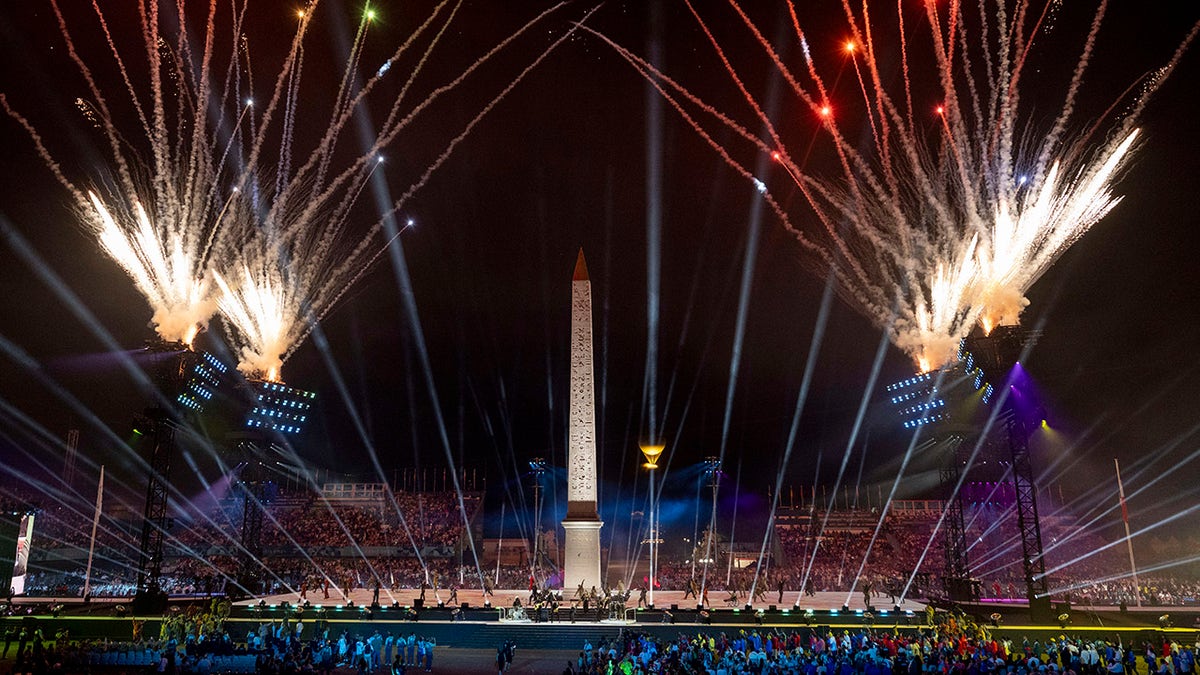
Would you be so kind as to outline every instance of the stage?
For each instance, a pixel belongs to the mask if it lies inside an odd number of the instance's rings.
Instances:
[[[726,591],[710,591],[707,609],[737,609],[742,611],[762,609],[798,609],[802,612],[810,609],[816,612],[843,611],[855,612],[867,610],[862,593],[820,592],[807,596],[795,591],[785,592],[780,603],[778,591],[767,592],[751,603],[743,593],[733,602]],[[374,603],[374,591],[370,589],[353,589],[347,593],[330,587],[327,598],[322,589],[307,592],[303,597],[297,592],[262,596],[237,602],[240,606],[289,604],[331,607],[348,605],[352,602],[355,607],[367,607]],[[480,589],[459,589],[455,606],[466,604],[470,608],[484,607],[486,601],[493,607],[511,607],[517,598],[524,605],[528,604],[530,592],[510,589],[497,590],[487,598]],[[689,610],[697,610],[697,600],[693,597],[684,598],[685,591],[657,591],[654,595],[654,606],[659,609],[669,609],[673,606]],[[380,606],[414,606],[422,593],[417,589],[391,590],[384,588],[379,591],[378,602]],[[439,589],[436,593],[429,588],[421,605],[426,608],[442,606],[451,607],[449,590]],[[894,613],[896,609],[890,598],[885,595],[871,598],[872,612],[876,614]],[[900,606],[900,612],[922,613],[926,604],[906,599]],[[566,607],[572,604],[573,591],[563,593],[562,606]],[[637,607],[639,594],[635,591],[629,597],[628,607]]]

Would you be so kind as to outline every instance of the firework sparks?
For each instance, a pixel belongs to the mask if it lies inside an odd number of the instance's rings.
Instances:
[[[214,280],[220,290],[219,303],[223,315],[237,327],[242,339],[240,368],[269,381],[278,381],[285,353],[298,339],[296,298],[287,292],[297,286],[284,276],[290,271],[287,266],[262,266],[252,270],[248,263],[243,265],[240,278],[231,286],[219,272],[214,272]]]
[[[103,250],[123,268],[155,310],[152,320],[158,332],[165,340],[182,342],[190,346],[200,328],[206,324],[216,308],[209,295],[207,279],[196,276],[196,260],[188,253],[195,248],[178,232],[163,232],[154,226],[141,204],[133,199],[133,214],[125,220],[126,224],[118,224],[106,205],[95,192],[88,192],[93,209],[88,219]]]
[[[891,29],[874,29],[866,2],[858,12],[847,2],[841,3],[850,38],[842,40],[835,65],[839,74],[848,59],[855,73],[860,128],[848,127],[850,115],[832,116],[838,85],[829,86],[792,2],[788,4],[792,26],[804,55],[802,72],[795,72],[735,0],[729,5],[799,101],[819,122],[815,131],[829,140],[839,170],[822,176],[808,170],[784,140],[792,130],[779,128],[745,86],[742,74],[695,6],[688,5],[738,92],[765,131],[760,136],[700,98],[647,61],[596,32],[647,79],[724,160],[763,193],[785,226],[801,244],[815,253],[822,274],[832,268],[842,296],[880,326],[923,372],[952,359],[960,340],[978,324],[989,331],[996,325],[1016,323],[1028,301],[1024,294],[1061,255],[1119,202],[1112,185],[1136,149],[1138,112],[1169,73],[1198,30],[1194,26],[1169,64],[1147,79],[1130,113],[1116,122],[1108,136],[1096,132],[1102,120],[1080,136],[1069,138],[1076,100],[1104,14],[1104,2],[1095,15],[1056,118],[1041,127],[1022,103],[1020,88],[1031,43],[1049,33],[1045,19],[1024,0],[1008,0],[968,17],[962,3],[924,3],[924,25],[907,35],[904,28],[919,24],[897,4],[895,20],[901,37],[891,54],[879,38]],[[755,153],[768,153],[786,172],[808,207],[805,226],[770,197],[770,182],[752,173],[740,147],[715,144],[709,125],[723,126]],[[878,63],[900,62],[903,75],[894,91],[885,86]],[[932,81],[913,82],[909,73],[935,73]],[[914,101],[931,100],[932,120]],[[929,34],[929,43],[922,47],[913,36]],[[870,140],[857,144],[846,139],[860,135]]]
[[[140,25],[147,82],[135,84],[129,65],[114,42],[106,15],[95,5],[96,26],[103,34],[123,87],[107,93],[93,75],[92,66],[76,48],[73,30],[58,3],[50,1],[69,54],[85,84],[88,97],[77,97],[74,103],[91,127],[97,130],[108,149],[107,165],[95,172],[86,187],[67,177],[32,124],[14,109],[5,96],[0,99],[8,114],[26,129],[47,166],[70,193],[83,226],[103,250],[127,273],[152,309],[151,321],[162,340],[190,345],[216,311],[208,271],[211,255],[224,253],[220,224],[224,212],[218,187],[231,181],[238,171],[228,164],[228,144],[218,141],[222,133],[229,136],[228,122],[218,113],[238,99],[236,88],[241,65],[235,56],[226,64],[232,84],[219,93],[214,88],[217,3],[212,3],[202,35],[204,47],[191,43],[189,25],[178,26],[177,34],[165,34],[163,27],[177,17],[160,17],[157,4],[140,5]],[[114,95],[124,99],[137,123],[132,130],[118,127],[109,99]],[[242,10],[234,3],[234,34],[240,31]]]
[[[1094,160],[1085,163],[1074,178],[1064,176],[1062,166],[1057,162],[1049,168],[1041,186],[1019,197],[1015,206],[1005,198],[995,203],[988,239],[979,254],[981,289],[980,322],[986,333],[998,325],[1015,324],[1028,301],[1023,295],[1067,248],[1110,211],[1121,200],[1110,191],[1114,175],[1134,146],[1139,131],[1133,130],[1117,143],[1104,144]],[[1020,187],[1024,184],[1019,177],[1011,187]]]
[[[382,154],[423,112],[565,4],[546,8],[467,66],[456,77],[425,93],[413,88],[451,27],[460,6],[442,0],[368,79],[359,73],[367,36],[378,17],[375,8],[364,9],[328,113],[330,122],[310,151],[294,144],[297,117],[314,107],[319,94],[309,94],[300,106],[306,39],[318,6],[313,0],[297,11],[297,27],[265,103],[254,104],[252,67],[244,21],[249,2],[210,3],[203,26],[191,26],[187,15],[160,16],[158,4],[139,5],[145,62],[129,69],[110,33],[104,11],[92,7],[140,127],[131,135],[118,129],[104,91],[75,47],[73,30],[56,2],[50,0],[70,54],[90,93],[74,104],[108,142],[111,163],[98,183],[111,188],[81,188],[64,174],[35,128],[0,95],[0,104],[28,132],[43,160],[72,196],[83,221],[103,251],[120,265],[152,307],[154,326],[163,339],[190,344],[218,308],[241,357],[239,368],[250,377],[278,381],[282,364],[355,281],[379,258],[382,218],[359,207],[359,198],[382,163]],[[384,215],[395,215],[479,122],[522,79],[579,27],[574,26],[549,41],[529,64],[480,109]],[[374,137],[351,149],[342,134],[370,100],[386,101],[385,120]],[[355,231],[348,224],[363,219],[376,225]],[[150,75],[143,84],[129,75],[143,69]],[[415,64],[403,74],[394,66],[402,61]],[[388,88],[384,78],[400,81]]]
[[[410,88],[452,21],[457,9],[440,18],[443,3],[372,77],[356,88],[356,71],[367,26],[376,16],[364,14],[342,81],[331,124],[320,143],[294,173],[288,175],[284,158],[276,168],[277,190],[266,197],[260,209],[242,198],[231,210],[228,238],[235,253],[221,261],[214,275],[222,317],[231,328],[241,356],[240,369],[254,377],[277,381],[281,366],[352,285],[377,261],[388,243],[376,241],[384,219],[396,214],[477,125],[521,80],[577,29],[571,28],[545,46],[535,58],[484,105],[388,210],[364,233],[350,234],[347,227],[363,192],[384,163],[381,151],[393,144],[422,112],[444,95],[456,89],[470,75],[563,5],[546,9],[497,44],[452,79],[408,107]],[[434,33],[414,69],[408,73],[374,142],[339,171],[334,157],[342,131],[381,79],[396,70],[392,66],[424,31]],[[296,89],[286,94],[285,119],[295,120]],[[301,74],[298,68],[292,76],[292,86],[298,88]],[[401,232],[413,227],[410,219]],[[290,125],[284,129],[290,139]]]

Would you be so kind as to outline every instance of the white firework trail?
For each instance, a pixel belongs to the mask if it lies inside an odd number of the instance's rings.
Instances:
[[[895,25],[873,29],[869,2],[858,8],[843,0],[842,9],[849,34],[837,72],[853,66],[858,92],[843,102],[823,74],[812,36],[805,33],[794,4],[788,3],[792,27],[803,57],[796,72],[736,1],[730,0],[731,8],[815,123],[813,133],[830,140],[838,169],[821,175],[803,165],[808,154],[788,146],[796,130],[779,126],[748,91],[742,72],[694,6],[687,4],[763,134],[711,105],[634,53],[594,31],[648,80],[727,163],[762,190],[787,230],[815,256],[819,273],[835,272],[841,296],[884,329],[924,372],[953,358],[959,341],[978,324],[985,330],[1018,321],[1030,287],[1076,241],[1120,202],[1112,187],[1136,150],[1138,113],[1176,65],[1200,26],[1193,26],[1167,65],[1145,78],[1130,110],[1110,121],[1117,102],[1086,130],[1076,130],[1075,104],[1108,3],[1100,2],[1076,62],[1056,117],[1042,125],[1020,95],[1033,38],[1046,39],[1053,9],[1024,0],[979,3],[977,11],[966,12],[961,2],[924,3],[924,20],[906,16],[903,2],[895,5]],[[770,182],[752,174],[745,150],[769,154],[786,170],[807,206],[804,217],[782,210],[770,194]],[[869,142],[853,144],[838,108],[855,109]],[[900,64],[902,77],[896,87],[886,87],[879,62]],[[742,146],[715,143],[711,126],[725,127]],[[894,34],[899,25],[899,39],[889,48],[879,36]],[[929,81],[912,81],[909,74],[931,72]],[[913,100],[932,101],[924,113]]]
[[[382,161],[382,152],[396,145],[415,119],[500,53],[564,6],[562,2],[541,11],[441,85],[424,92],[413,87],[449,30],[462,2],[441,1],[368,79],[358,71],[376,9],[364,8],[320,137],[308,150],[296,147],[297,119],[320,114],[320,91],[303,96],[305,43],[319,3],[312,0],[298,11],[295,33],[280,66],[272,72],[270,97],[262,105],[253,103],[254,76],[244,20],[250,1],[209,2],[203,26],[192,26],[181,4],[160,16],[159,2],[138,1],[141,35],[135,69],[109,33],[109,21],[97,0],[91,6],[137,121],[133,134],[118,125],[104,90],[76,48],[74,31],[55,0],[51,0],[67,50],[87,85],[88,97],[79,104],[85,115],[101,131],[109,149],[107,171],[84,188],[68,178],[32,124],[0,96],[9,115],[26,129],[47,165],[72,196],[85,225],[102,249],[124,269],[152,307],[154,326],[163,339],[189,343],[218,308],[240,355],[239,368],[251,378],[279,380],[282,363],[378,256],[379,214],[363,214],[357,200]],[[395,210],[420,187],[487,112],[577,28],[573,26],[541,48],[532,62],[494,96],[409,188]],[[371,147],[351,147],[341,138],[349,123],[372,102],[387,112]],[[404,58],[415,63],[405,74],[396,66]],[[352,228],[349,224],[364,219],[375,226]],[[145,70],[145,83],[131,75]]]
[[[231,84],[242,79],[236,48],[225,68],[225,86],[218,91],[214,84],[217,41],[217,2],[210,3],[202,30],[194,33],[183,15],[160,16],[159,2],[136,3],[141,40],[136,65],[145,72],[145,83],[131,76],[131,63],[114,42],[108,18],[96,0],[90,5],[121,79],[114,92],[106,92],[76,46],[74,31],[56,0],[50,0],[67,51],[86,85],[87,97],[77,99],[77,106],[100,132],[108,151],[107,165],[82,182],[68,178],[32,124],[12,107],[6,95],[0,99],[9,115],[26,129],[46,164],[70,194],[81,221],[103,251],[123,269],[151,306],[153,326],[163,340],[190,345],[217,309],[208,271],[212,256],[222,254],[221,220],[229,199],[218,188],[234,179],[240,170],[227,164],[229,139],[241,132],[230,129],[222,113],[232,109],[238,125],[248,117]],[[122,129],[109,102],[115,94],[132,110],[136,125]],[[238,45],[246,3],[232,3],[229,18],[233,45]],[[202,44],[194,44],[189,36],[201,35]],[[163,30],[167,23],[178,24],[174,31]]]
[[[377,213],[369,216],[375,224],[352,236],[346,229],[366,185],[383,163],[382,152],[395,144],[420,114],[564,5],[555,5],[538,14],[439,87],[421,94],[411,106],[412,86],[448,29],[459,8],[457,4],[442,16],[444,1],[384,64],[395,64],[425,31],[435,33],[395,94],[389,95],[390,108],[374,142],[338,170],[339,138],[380,80],[398,70],[391,66],[376,68],[372,78],[359,83],[358,64],[371,15],[364,14],[332,113],[332,121],[317,147],[259,210],[244,202],[229,219],[231,233],[227,236],[235,253],[224,260],[214,272],[221,315],[232,328],[241,353],[240,369],[256,377],[277,380],[283,363],[346,292],[377,260],[388,243],[376,241],[382,224]],[[550,43],[472,118],[425,170],[419,174],[392,211],[397,211],[448,158],[453,150],[515,85],[573,33],[572,27]],[[299,82],[299,70],[292,76]]]

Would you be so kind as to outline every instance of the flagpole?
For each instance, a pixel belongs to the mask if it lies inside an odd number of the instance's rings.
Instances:
[[[1118,460],[1114,457],[1119,494],[1120,503],[1124,525],[1130,565],[1133,580],[1135,588],[1135,596],[1136,606],[1140,608],[1142,605],[1140,591],[1140,584],[1138,578],[1131,538],[1128,514]]]
[[[88,557],[85,574],[85,580],[83,588],[83,596],[86,600],[90,593],[90,576],[93,564],[93,559],[96,536],[102,508],[102,503],[104,479],[104,465],[102,465],[99,477],[95,510],[92,526]]]
[[[500,524],[500,533],[497,545],[497,558],[494,582],[494,586],[498,588],[499,586],[499,576],[502,551],[504,522],[506,505],[506,502],[502,502],[502,510]]]

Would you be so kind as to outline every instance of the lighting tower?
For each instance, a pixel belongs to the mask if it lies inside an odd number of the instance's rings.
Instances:
[[[941,491],[947,512],[944,521],[944,541],[945,555],[943,575],[943,585],[950,599],[961,599],[978,600],[978,593],[973,581],[966,538],[962,488],[956,492],[955,488],[961,485],[963,468],[965,461],[961,453],[964,439],[962,435],[952,433],[942,440],[946,458],[939,469]]]
[[[155,338],[147,343],[146,350],[154,361],[153,374],[160,396],[159,402],[145,411],[145,417],[135,426],[135,432],[146,436],[150,446],[149,468],[146,496],[140,540],[137,590],[132,603],[135,611],[147,613],[159,611],[166,606],[166,597],[161,588],[161,573],[164,555],[164,538],[171,525],[167,516],[167,492],[171,461],[176,449],[176,432],[188,416],[201,413],[218,388],[227,367],[209,353],[195,351],[184,342],[170,342]]]
[[[532,564],[535,571],[535,576],[541,561],[541,543],[542,535],[540,526],[542,509],[542,479],[546,469],[546,461],[539,456],[529,460],[530,475],[532,479],[532,487],[534,495],[535,520],[534,527],[534,549]]]
[[[974,435],[973,418],[979,403],[989,404],[995,390],[984,378],[969,352],[960,351],[959,360],[935,371],[925,372],[887,386],[886,394],[896,408],[905,429],[927,428],[932,448],[943,457],[939,467],[940,487],[946,510],[943,526],[945,558],[942,578],[944,590],[953,601],[968,601],[977,599],[977,588],[972,578],[967,549],[962,490],[955,491],[960,484],[966,460],[962,453],[965,439]]]
[[[250,594],[260,590],[262,579],[262,550],[261,538],[265,508],[275,497],[276,483],[268,477],[267,466],[288,465],[292,462],[291,439],[298,437],[307,425],[316,397],[315,393],[291,387],[280,382],[261,380],[247,380],[243,386],[245,411],[242,418],[242,428],[230,438],[240,461],[245,463],[239,481],[243,491],[243,516],[240,537],[238,584]]]
[[[1019,359],[1024,352],[1039,336],[1038,332],[1025,330],[1018,326],[998,326],[987,336],[967,338],[964,342],[984,371],[1004,376],[1006,385],[1010,387],[1001,416],[1009,445],[1018,528],[1022,546],[1022,566],[1031,616],[1036,620],[1050,620],[1053,614],[1049,596],[1037,503],[1037,488],[1034,477],[1028,440],[1038,421],[1029,419],[1029,411],[1022,410],[1019,404]]]
[[[703,563],[705,567],[702,575],[701,588],[702,592],[706,583],[708,566],[712,560],[713,536],[715,525],[717,498],[719,488],[721,460],[715,456],[708,456],[702,461],[703,475],[710,490],[711,496],[711,506],[710,519],[708,525],[707,534],[704,538],[705,544]],[[702,605],[702,596],[696,600],[698,607]],[[694,551],[693,562],[698,557]],[[699,541],[694,545],[699,548]]]
[[[657,460],[664,453],[665,445],[641,445],[640,450],[646,460],[643,467],[649,470],[649,484],[650,514],[649,535],[648,539],[650,547],[649,551],[650,565],[648,597],[649,607],[654,608],[654,590],[657,568],[658,521],[656,492],[654,483],[655,473],[658,467]]]
[[[716,508],[721,472],[721,460],[715,456],[708,456],[702,461],[703,469],[703,473],[707,486],[710,490],[711,500],[711,510],[709,527],[710,531],[715,525]]]

